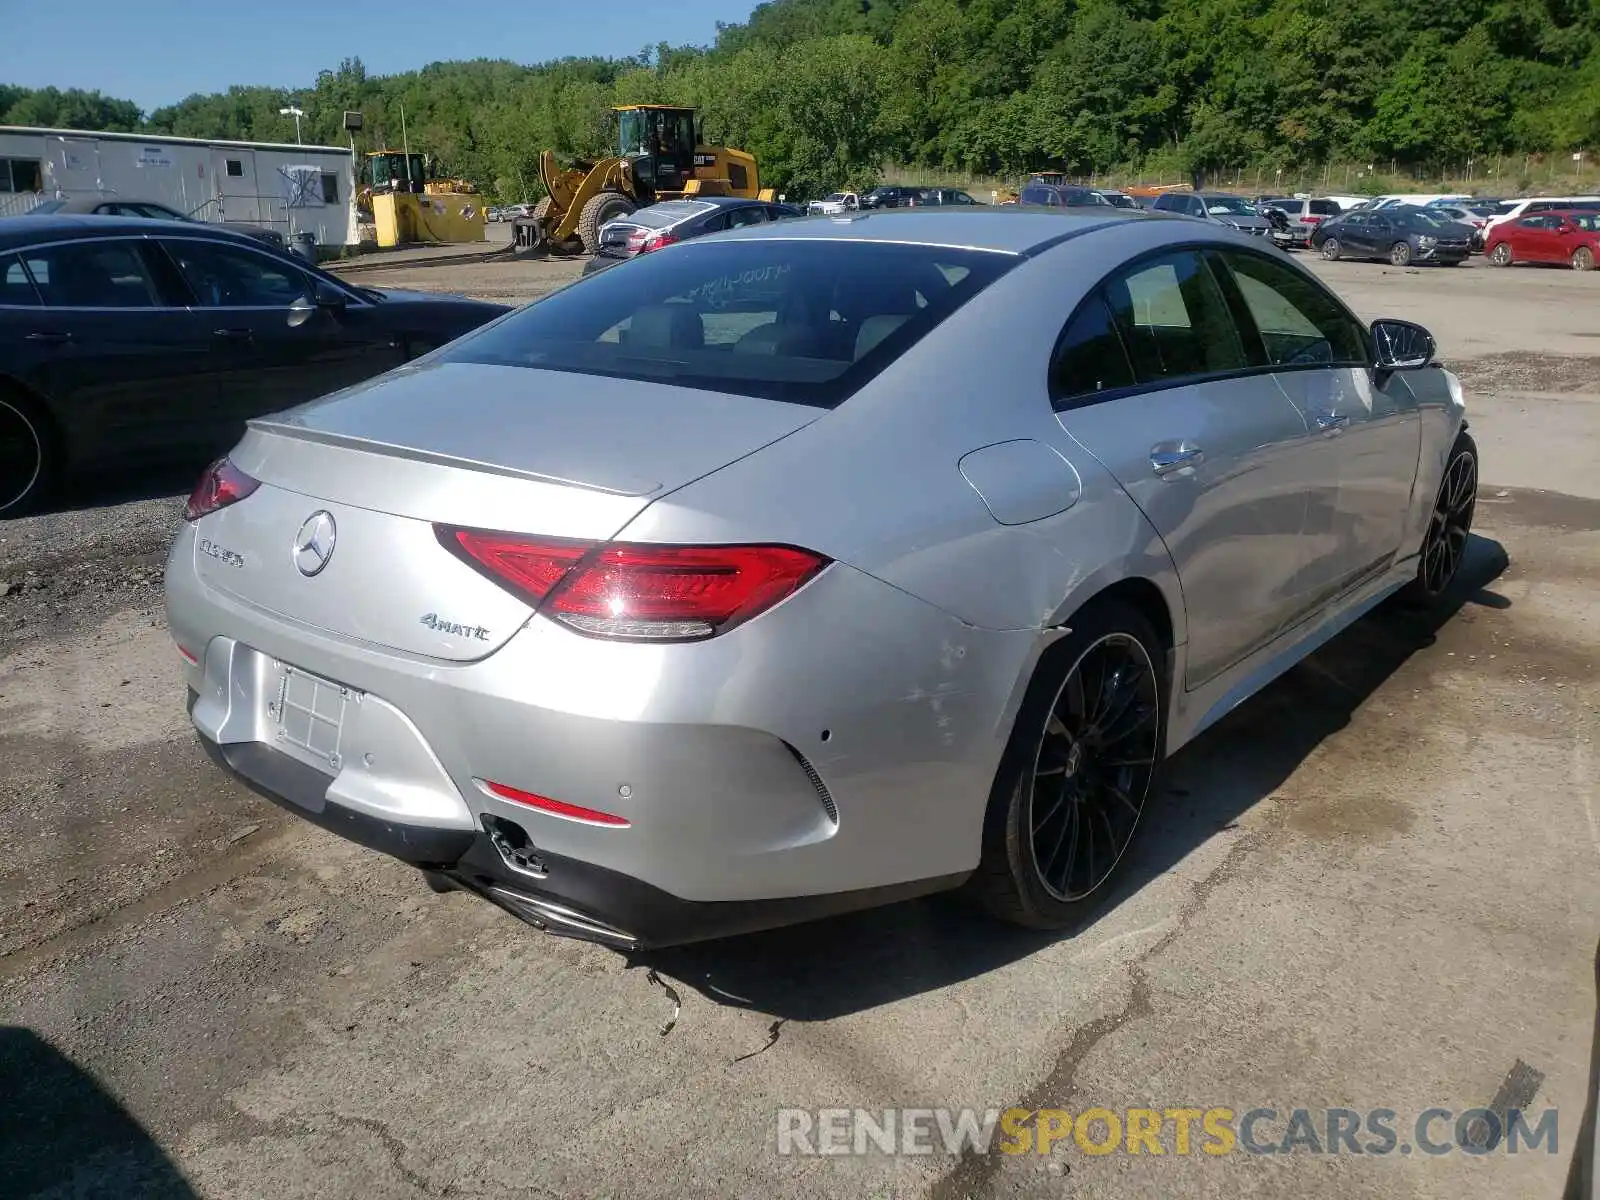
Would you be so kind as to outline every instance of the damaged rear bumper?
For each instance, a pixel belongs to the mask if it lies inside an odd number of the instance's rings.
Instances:
[[[890,903],[961,886],[967,872],[879,887],[806,896],[734,901],[690,901],[611,869],[550,853],[533,844],[520,824],[485,812],[477,830],[432,827],[388,820],[328,799],[329,775],[257,741],[220,745],[200,733],[198,740],[216,765],[283,809],[342,837],[432,873],[482,897],[541,930],[632,951],[707,940],[779,927]]]

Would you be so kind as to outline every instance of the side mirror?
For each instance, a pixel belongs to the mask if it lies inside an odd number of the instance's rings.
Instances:
[[[322,280],[315,280],[310,294],[297,297],[288,308],[287,322],[290,328],[297,328],[305,324],[319,309],[335,313],[341,312],[347,305],[347,299],[343,292]]]
[[[287,323],[290,328],[298,328],[307,322],[317,311],[317,307],[309,297],[302,295],[294,300],[288,308]]]
[[[317,280],[314,285],[313,302],[317,307],[334,310],[343,310],[347,305],[347,296],[337,288],[323,280]]]
[[[1433,360],[1436,349],[1434,338],[1425,328],[1414,323],[1396,319],[1380,319],[1372,323],[1371,330],[1375,368],[1388,371],[1421,369]]]

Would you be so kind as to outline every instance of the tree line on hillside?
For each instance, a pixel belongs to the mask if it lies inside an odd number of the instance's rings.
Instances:
[[[1084,174],[1141,164],[1192,175],[1246,164],[1291,170],[1341,157],[1440,165],[1499,153],[1567,151],[1600,145],[1600,3],[1590,0],[1096,0],[770,0],[742,24],[722,25],[712,48],[657,46],[625,59],[568,59],[528,66],[498,59],[437,63],[401,75],[373,76],[353,57],[301,89],[242,85],[142,114],[131,102],[76,90],[0,88],[0,123],[148,131],[195,137],[292,141],[293,123],[277,111],[291,102],[303,108],[306,141],[343,145],[342,112],[358,109],[366,119],[359,149],[400,144],[403,112],[410,145],[504,199],[538,195],[537,155],[548,146],[564,156],[596,156],[612,145],[609,106],[637,102],[689,104],[701,109],[708,138],[755,152],[764,182],[804,196],[847,184],[865,187],[885,163],[1008,176],[1048,166]]]

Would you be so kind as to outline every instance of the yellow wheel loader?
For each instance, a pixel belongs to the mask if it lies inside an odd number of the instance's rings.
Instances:
[[[755,157],[741,150],[700,144],[694,109],[659,105],[617,106],[618,154],[596,162],[578,162],[569,168],[560,167],[553,152],[543,151],[539,167],[547,193],[530,215],[513,220],[513,246],[518,251],[542,251],[559,254],[595,253],[601,225],[658,201],[702,194],[773,199],[772,189],[760,190]]]

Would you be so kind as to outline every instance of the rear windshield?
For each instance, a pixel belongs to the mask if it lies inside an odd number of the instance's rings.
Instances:
[[[715,206],[701,202],[685,201],[666,201],[637,210],[621,220],[626,223],[649,228],[662,228],[682,221],[696,215],[711,211]]]
[[[1021,260],[1017,256],[989,251],[860,241],[768,238],[690,242],[639,257],[622,270],[596,273],[452,344],[439,354],[444,361],[508,365],[665,383],[832,408],[906,351],[955,310]]]

